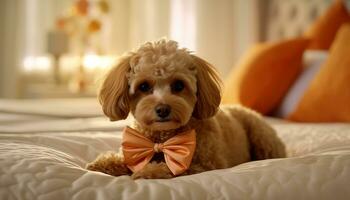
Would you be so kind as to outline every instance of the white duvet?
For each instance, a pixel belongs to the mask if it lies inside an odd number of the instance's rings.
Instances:
[[[35,120],[0,124],[0,179],[0,199],[113,199],[238,199],[350,199],[350,124],[305,124],[287,123],[282,121],[270,120],[282,140],[286,143],[289,158],[266,160],[247,163],[228,169],[209,171],[204,173],[165,180],[132,180],[129,176],[114,177],[100,173],[84,170],[86,163],[91,161],[101,152],[118,149],[120,140],[120,131],[128,121],[113,123],[102,117],[94,118],[45,119],[39,118]]]

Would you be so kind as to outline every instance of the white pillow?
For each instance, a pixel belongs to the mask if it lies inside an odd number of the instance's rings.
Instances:
[[[350,14],[350,0],[344,0],[345,5],[349,14]]]
[[[325,61],[328,55],[328,51],[321,51],[309,50],[304,52],[303,59],[304,70],[298,78],[291,87],[280,105],[276,111],[274,115],[278,117],[285,118],[295,110],[306,89],[307,89],[310,83],[319,71],[322,65]]]

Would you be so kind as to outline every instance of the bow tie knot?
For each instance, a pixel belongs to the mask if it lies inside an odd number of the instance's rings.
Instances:
[[[163,150],[163,146],[165,146],[161,143],[155,143],[153,148],[156,154],[157,153],[164,151]]]
[[[171,172],[175,175],[181,174],[189,168],[194,152],[196,144],[196,134],[194,130],[189,130],[174,136],[163,143],[154,143],[150,140],[139,133],[135,130],[129,127],[126,127],[123,132],[122,145],[122,149],[124,156],[124,161],[127,166],[131,171],[136,172],[140,170],[151,161],[152,158],[155,153],[163,152],[165,161]]]

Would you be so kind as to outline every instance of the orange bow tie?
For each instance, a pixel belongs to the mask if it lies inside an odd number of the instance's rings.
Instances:
[[[192,159],[194,152],[196,144],[196,135],[195,130],[189,130],[179,134],[171,138],[163,143],[154,143],[150,140],[139,133],[135,130],[129,127],[126,127],[123,132],[122,144],[122,150],[124,155],[125,163],[131,171],[136,172],[142,169],[145,165],[149,163],[155,153],[159,152],[163,152],[166,164],[174,175],[178,175],[182,173],[188,169]]]

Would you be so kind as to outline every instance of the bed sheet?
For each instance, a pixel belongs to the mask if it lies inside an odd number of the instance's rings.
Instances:
[[[132,180],[129,176],[114,177],[102,173],[85,170],[85,165],[96,157],[99,153],[118,149],[120,144],[121,131],[130,120],[111,122],[103,116],[77,118],[72,115],[67,118],[62,116],[41,120],[16,122],[16,126],[9,124],[0,124],[0,199],[146,199],[349,199],[350,195],[348,188],[350,177],[350,124],[303,124],[268,118],[266,119],[276,130],[279,136],[286,145],[288,154],[288,158],[249,162],[227,169],[210,171],[194,175],[179,177],[167,180]]]

